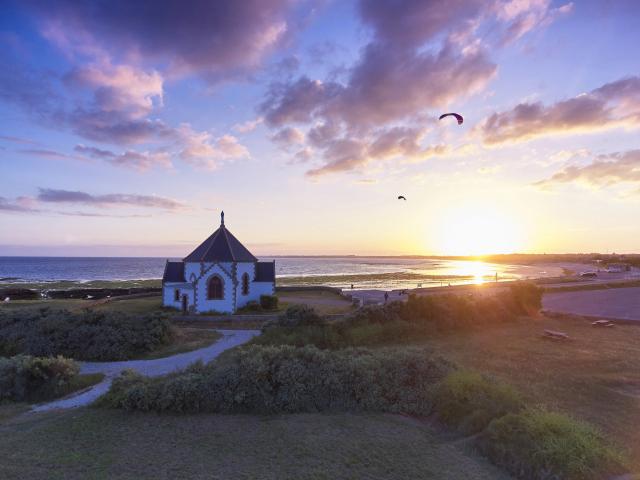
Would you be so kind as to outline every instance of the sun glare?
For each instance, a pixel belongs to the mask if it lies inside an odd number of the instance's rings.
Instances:
[[[519,226],[516,222],[502,211],[493,207],[471,206],[445,212],[439,230],[440,243],[439,248],[442,253],[449,255],[479,255],[495,253],[507,253],[514,252],[522,248],[522,237]]]

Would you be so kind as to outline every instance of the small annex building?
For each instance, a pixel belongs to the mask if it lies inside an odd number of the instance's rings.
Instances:
[[[186,313],[202,313],[206,312],[233,313],[251,301],[259,301],[261,295],[275,295],[275,261],[261,262],[244,247],[237,238],[226,229],[224,222],[224,212],[221,212],[221,226],[191,253],[181,261],[166,261],[162,282],[163,305],[181,310]]]

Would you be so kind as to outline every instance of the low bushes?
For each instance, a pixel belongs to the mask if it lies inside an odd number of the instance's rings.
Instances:
[[[539,310],[542,292],[533,283],[517,282],[505,290],[492,295],[442,295],[410,296],[406,302],[392,302],[382,306],[369,306],[361,308],[344,319],[328,322],[321,318],[311,307],[298,305],[290,307],[279,319],[265,325],[262,336],[256,339],[255,343],[263,344],[313,345],[319,348],[339,348],[400,343],[430,336],[437,332],[453,331],[509,322]]]
[[[520,411],[524,406],[524,402],[517,392],[507,385],[493,382],[477,373],[465,371],[456,371],[446,377],[437,389],[434,402],[436,411],[440,419],[447,424],[456,428],[466,434],[473,434],[484,430],[492,420],[502,417],[507,414]]]
[[[150,379],[128,372],[115,380],[108,394],[100,400],[101,405],[133,410],[180,412],[272,413],[351,411],[401,412],[419,414],[429,414],[432,408],[433,388],[453,367],[441,358],[435,358],[423,349],[382,349],[378,350],[352,349],[330,352],[311,347],[295,348],[289,346],[267,347],[253,346],[233,351],[208,365],[197,364],[182,372],[157,379]]]
[[[259,302],[261,307],[266,310],[276,310],[278,307],[278,297],[274,295],[261,295],[260,298],[260,302]]]
[[[505,468],[519,478],[535,480],[549,479],[586,480],[607,478],[624,472],[620,455],[611,448],[593,427],[561,414],[534,409],[529,409],[520,413],[507,415],[493,421],[481,436],[479,443],[481,451],[496,464]]]
[[[50,358],[41,358],[21,355],[10,358],[0,357],[0,400],[25,401],[54,397],[66,390],[79,372],[79,366],[73,361],[62,357]]]
[[[527,407],[522,397],[509,386],[495,382],[477,373],[465,371],[454,371],[441,382],[436,390],[434,400],[434,411],[440,420],[466,434],[479,434],[475,442],[479,450],[495,464],[504,468],[518,478],[529,480],[563,479],[568,480],[593,480],[606,478],[615,473],[623,473],[622,459],[593,427],[573,419],[563,414]]]
[[[23,309],[5,312],[0,312],[0,355],[12,356],[18,354],[27,354],[37,356],[62,355],[66,357],[84,360],[123,360],[151,351],[170,342],[173,334],[172,327],[166,317],[159,313],[134,316],[120,312],[103,312],[86,310],[80,313],[45,308],[41,309]]]
[[[304,327],[325,325],[326,323],[322,317],[311,307],[307,305],[297,305],[299,304],[288,307],[286,311],[275,320],[270,321],[265,324],[264,329],[267,330],[273,327]]]

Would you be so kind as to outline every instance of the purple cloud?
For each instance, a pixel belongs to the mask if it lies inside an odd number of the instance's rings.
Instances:
[[[0,140],[19,144],[28,145],[37,145],[40,143],[33,140],[19,137],[12,136],[0,135]]]
[[[426,158],[425,151],[435,151],[436,146],[423,147],[418,143],[424,135],[400,138],[391,138],[401,132],[408,133],[406,124],[415,124],[417,118],[430,109],[440,108],[481,91],[496,73],[496,67],[479,44],[470,40],[464,45],[449,38],[461,28],[468,29],[470,24],[486,13],[485,2],[469,0],[454,0],[444,8],[439,3],[414,0],[401,0],[397,2],[363,0],[359,3],[362,20],[373,29],[373,37],[354,66],[349,69],[345,82],[315,80],[305,76],[289,82],[273,84],[259,108],[268,126],[284,132],[293,125],[309,125],[306,137],[308,144],[320,151],[324,164],[307,172],[314,175],[360,168],[377,159],[385,159],[398,156]],[[271,138],[278,143],[282,140],[280,132]]]
[[[50,203],[81,204],[102,207],[108,207],[116,205],[120,205],[162,209],[172,211],[185,209],[187,205],[172,199],[164,197],[133,194],[115,194],[93,195],[86,192],[44,188],[40,188],[37,200],[41,202]]]
[[[76,160],[85,161],[86,159],[80,156],[70,155],[52,150],[44,149],[23,149],[18,151],[18,153],[29,155],[33,155],[48,159],[57,160]]]
[[[40,211],[30,206],[29,202],[25,202],[23,197],[15,201],[10,201],[9,199],[0,196],[0,212],[19,213],[34,213]]]
[[[547,179],[534,183],[538,187],[548,188],[560,183],[579,183],[594,188],[601,188],[626,183],[640,185],[640,150],[631,150],[629,151],[597,156],[594,161],[586,165],[568,165]]]
[[[278,144],[284,148],[287,148],[291,146],[296,144],[300,144],[304,143],[305,137],[303,133],[298,129],[294,127],[286,127],[271,136],[271,140]]]
[[[131,168],[141,171],[145,171],[158,166],[166,168],[170,168],[172,164],[169,153],[163,152],[139,152],[128,150],[122,153],[118,154],[111,151],[82,145],[78,145],[73,149],[77,152],[93,158],[102,160],[116,166]]]
[[[524,141],[545,135],[563,134],[587,131],[599,131],[617,126],[640,127],[640,77],[630,77],[606,84],[585,94],[546,106],[540,102],[519,104],[510,110],[493,114],[484,120],[480,126],[479,131],[485,144],[491,145],[509,142]]]
[[[131,2],[124,0],[101,2],[64,0],[57,2],[36,1],[34,10],[40,19],[44,35],[64,49],[74,52],[126,56],[128,61],[152,61],[164,64],[175,74],[196,72],[212,82],[240,76],[252,71],[296,28],[290,21],[294,3],[290,0],[253,0],[233,2],[212,2],[205,0],[196,0],[187,6],[179,0],[158,0],[151,6],[144,2]]]

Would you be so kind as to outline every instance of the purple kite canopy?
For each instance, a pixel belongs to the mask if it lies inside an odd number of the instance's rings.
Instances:
[[[439,119],[440,120],[448,116],[453,116],[456,118],[459,125],[463,124],[463,117],[460,115],[456,113],[445,113],[440,116]]]

